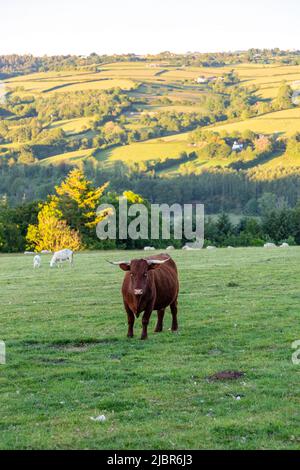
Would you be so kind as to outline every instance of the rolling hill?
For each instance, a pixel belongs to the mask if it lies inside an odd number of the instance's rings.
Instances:
[[[246,87],[253,86],[253,94],[266,103],[276,96],[280,84],[285,81],[297,89],[300,78],[300,66],[276,64],[239,64],[222,67],[214,67],[176,66],[165,63],[133,62],[118,62],[102,65],[95,65],[92,70],[50,71],[16,76],[1,82],[9,96],[17,96],[26,101],[31,98],[48,97],[67,93],[121,89],[132,101],[131,110],[122,113],[125,129],[131,132],[136,131],[143,132],[147,126],[141,122],[144,115],[148,115],[153,118],[161,113],[200,114],[204,112],[203,100],[213,92],[207,83],[200,84],[196,83],[196,78],[223,80],[224,76],[234,71],[239,77],[241,85]],[[195,150],[189,142],[190,132],[170,131],[170,135],[122,145],[113,145],[106,148],[98,148],[90,144],[88,148],[77,149],[61,152],[41,160],[42,165],[57,164],[64,162],[75,163],[92,156],[97,160],[109,166],[114,162],[119,160],[129,164],[179,158],[182,152],[191,152]],[[245,120],[235,119],[231,122],[210,124],[207,129],[219,132],[225,131],[228,133],[249,130],[261,134],[276,134],[280,136],[291,136],[300,129],[300,107],[264,114]],[[97,136],[97,131],[92,127],[96,116],[90,115],[69,119],[55,120],[44,127],[49,130],[62,130],[70,141],[83,138],[91,140]],[[200,171],[205,168],[228,166],[232,165],[232,159],[214,158],[208,161],[199,156],[193,166]],[[19,140],[3,143],[0,138],[0,154],[3,158],[14,150],[18,151],[22,145],[31,145],[31,140]],[[159,173],[164,176],[178,174],[188,169],[188,164],[181,165],[174,162],[173,166]],[[18,118],[10,116],[7,121],[7,125],[17,128],[19,124]],[[284,165],[288,161],[280,160],[280,164]]]

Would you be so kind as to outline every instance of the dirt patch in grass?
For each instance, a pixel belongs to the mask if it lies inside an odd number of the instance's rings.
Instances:
[[[231,282],[228,282],[227,287],[239,287],[239,284],[233,281],[229,281]]]
[[[110,345],[116,342],[117,340],[116,338],[104,339],[100,339],[89,338],[85,339],[72,341],[66,340],[61,340],[51,343],[50,347],[60,350],[63,350],[69,352],[82,352],[86,351],[91,347],[98,345]]]
[[[35,350],[54,349],[62,351],[73,352],[83,352],[87,350],[91,347],[98,345],[112,345],[119,340],[116,338],[105,338],[101,339],[93,338],[83,338],[81,339],[70,340],[68,339],[63,339],[55,340],[51,342],[44,341],[40,342],[37,340],[28,340],[20,342],[21,346],[29,350]]]
[[[65,364],[67,362],[65,358],[64,358],[58,357],[60,358],[42,358],[41,357],[40,362],[47,364],[55,364],[53,365],[61,364]]]
[[[236,380],[244,376],[245,374],[244,372],[240,371],[233,371],[227,370],[229,371],[224,371],[218,372],[212,375],[207,377],[208,381],[219,381],[232,380]]]

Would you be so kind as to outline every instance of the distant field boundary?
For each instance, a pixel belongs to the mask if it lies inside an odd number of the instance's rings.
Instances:
[[[55,86],[48,89],[42,91],[42,93],[47,93],[55,90],[58,89],[74,85],[81,84],[98,82],[103,81],[108,81],[111,79],[109,78],[104,78],[100,79],[92,80],[88,80],[77,82],[77,81],[64,84]]]

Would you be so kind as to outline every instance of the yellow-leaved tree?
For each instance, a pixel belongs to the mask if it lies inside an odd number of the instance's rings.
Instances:
[[[73,229],[67,224],[66,220],[61,219],[62,214],[57,208],[54,201],[51,201],[40,205],[40,210],[38,214],[38,221],[37,225],[29,225],[26,238],[29,248],[31,248],[38,252],[45,250],[57,251],[64,248],[68,248],[74,251],[81,249],[81,237],[78,231]]]
[[[37,252],[45,249],[53,251],[64,248],[69,248],[75,250],[91,245],[95,243],[96,235],[95,226],[107,216],[107,212],[95,213],[99,205],[101,196],[109,183],[95,189],[91,181],[87,180],[82,169],[77,168],[70,171],[66,178],[60,185],[55,187],[56,194],[48,197],[48,201],[41,205],[37,225],[29,225],[27,235],[28,248],[34,248]]]
[[[92,229],[103,219],[102,215],[96,215],[96,209],[100,203],[100,199],[109,183],[106,183],[100,187],[94,188],[92,182],[86,179],[83,171],[77,168],[71,171],[65,180],[60,185],[55,187],[57,196],[53,197],[67,222],[74,228],[86,234]]]

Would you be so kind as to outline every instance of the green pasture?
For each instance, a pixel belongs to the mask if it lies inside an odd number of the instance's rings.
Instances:
[[[299,278],[300,248],[270,249],[259,248],[202,250],[195,252],[176,251],[171,254],[177,262],[180,280],[179,311],[179,333],[170,332],[171,314],[166,311],[164,332],[153,334],[156,312],[152,315],[148,341],[140,341],[141,319],[136,320],[134,339],[126,339],[127,325],[120,292],[123,272],[105,261],[144,256],[143,252],[84,252],[76,255],[74,267],[49,268],[49,256],[43,256],[41,269],[32,270],[32,257],[21,255],[0,255],[0,339],[6,342],[7,365],[0,365],[0,449],[295,449],[299,449],[299,365],[292,363],[292,342],[300,339],[299,308]],[[236,380],[210,381],[210,375],[227,370],[244,373]],[[102,414],[107,418],[104,424],[90,419]]]

